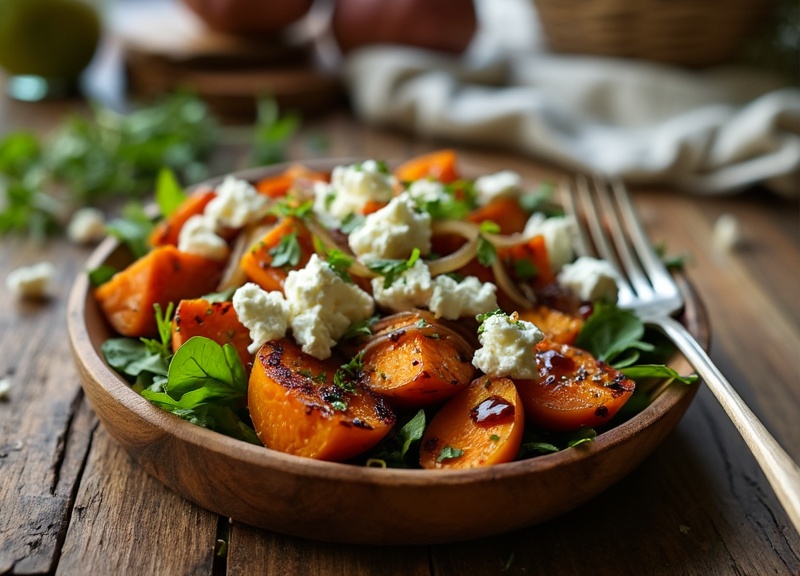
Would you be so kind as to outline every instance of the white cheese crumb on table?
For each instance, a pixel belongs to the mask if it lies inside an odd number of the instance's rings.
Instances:
[[[42,299],[51,296],[55,274],[55,268],[50,262],[42,262],[31,266],[20,267],[11,271],[6,278],[6,285],[12,294],[21,299]]]

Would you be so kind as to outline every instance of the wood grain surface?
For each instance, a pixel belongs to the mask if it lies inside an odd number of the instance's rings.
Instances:
[[[792,529],[759,468],[713,397],[703,387],[674,433],[632,473],[596,499],[550,522],[492,538],[446,545],[410,547],[367,547],[325,544],[275,534],[228,521],[180,499],[137,466],[98,423],[82,393],[66,337],[65,308],[69,286],[91,251],[55,238],[42,245],[5,236],[0,242],[0,272],[47,259],[56,265],[59,280],[54,298],[42,303],[16,302],[1,284],[0,341],[0,378],[9,377],[12,387],[0,406],[0,574],[320,574],[403,575],[520,574],[793,575],[800,575],[800,537]],[[757,189],[732,197],[696,197],[665,189],[635,190],[633,196],[653,240],[666,243],[669,254],[688,254],[688,275],[705,302],[712,327],[712,359],[793,458],[800,461],[800,206]],[[341,110],[306,122],[290,153],[295,159],[312,155],[311,140],[323,136],[330,142],[323,155],[399,158],[442,145],[365,127]],[[21,127],[46,132],[80,103],[25,105],[2,98],[0,102],[0,135]],[[489,169],[510,168],[547,179],[560,173],[554,168],[496,150],[462,149],[455,143],[463,160]],[[743,242],[739,249],[725,252],[714,247],[713,228],[719,215],[732,213],[741,223]],[[236,150],[226,150],[220,164],[237,158]]]

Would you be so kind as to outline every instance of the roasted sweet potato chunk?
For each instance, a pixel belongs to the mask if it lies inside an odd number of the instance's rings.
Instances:
[[[248,347],[251,342],[249,331],[239,320],[231,302],[211,302],[202,298],[195,299],[181,300],[177,307],[173,318],[172,345],[173,351],[177,351],[180,346],[192,337],[197,336],[203,336],[212,340],[223,346],[229,343],[235,347],[244,366],[252,364],[254,355],[249,352]]]
[[[158,303],[164,310],[170,302],[178,302],[183,299],[198,297],[213,291],[221,275],[222,263],[192,254],[181,252],[173,245],[164,245],[153,250],[127,267],[95,290],[95,295],[110,324],[121,335],[132,337],[151,337],[158,334],[153,305]]]
[[[551,342],[573,345],[583,325],[583,318],[577,315],[567,313],[545,306],[540,305],[530,309],[517,311],[519,318],[533,323],[544,333]]]
[[[476,373],[471,361],[475,346],[465,334],[451,323],[435,319],[431,313],[422,311],[411,313],[401,313],[386,318],[375,327],[376,335],[366,343],[363,349],[363,370],[366,386],[400,406],[417,407],[439,403],[452,396],[468,385]]]
[[[599,426],[608,422],[625,403],[634,391],[635,383],[605,363],[596,359],[588,352],[571,346],[544,340],[537,345],[536,354],[539,374],[536,379],[516,381],[529,423],[542,428],[558,431],[569,431],[581,428]]]
[[[333,381],[343,361],[334,356],[326,360],[320,360],[303,353],[293,339],[285,338],[278,341],[267,342],[256,354],[256,360],[249,380],[248,403],[251,417],[258,436],[265,446],[282,452],[324,460],[341,461],[349,459],[366,451],[382,439],[395,423],[395,416],[387,404],[381,399],[355,382],[350,382],[353,391],[347,391]]]
[[[507,378],[492,378],[484,376],[475,380],[464,390],[449,400],[431,421],[422,438],[420,454],[420,463],[423,468],[432,469],[448,468],[457,469],[485,466],[511,461],[516,458],[521,443],[524,426],[524,416],[520,398],[513,381]]]

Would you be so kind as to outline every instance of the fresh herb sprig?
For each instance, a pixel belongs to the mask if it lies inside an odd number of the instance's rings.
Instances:
[[[420,256],[420,249],[414,248],[410,256],[407,260],[395,259],[379,259],[371,261],[366,264],[369,269],[384,277],[384,289],[388,289],[397,279],[401,274],[414,266]]]

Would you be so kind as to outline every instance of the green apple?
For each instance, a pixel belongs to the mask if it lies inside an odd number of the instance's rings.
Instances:
[[[77,77],[90,61],[99,41],[101,26],[98,14],[94,7],[80,0],[0,0],[0,66],[10,74],[68,78]]]

